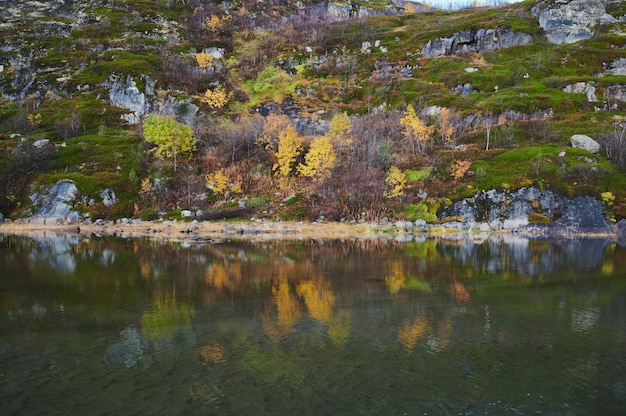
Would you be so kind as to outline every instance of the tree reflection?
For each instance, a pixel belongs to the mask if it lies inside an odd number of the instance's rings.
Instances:
[[[282,277],[278,282],[275,282],[272,288],[272,306],[267,306],[263,315],[263,325],[266,335],[273,340],[277,340],[292,332],[293,328],[300,318],[302,314],[299,303],[286,278]],[[271,317],[275,309],[277,316],[275,323]]]
[[[145,336],[153,340],[167,337],[183,329],[190,327],[192,318],[195,312],[193,308],[189,303],[183,302],[176,302],[174,298],[169,296],[165,296],[156,300],[153,310],[144,312],[141,320],[142,326],[142,331]]]
[[[432,332],[432,328],[428,319],[422,315],[413,320],[413,323],[407,318],[402,324],[398,332],[398,340],[405,348],[408,353],[412,352],[418,340],[419,340]]]
[[[297,288],[297,293],[304,298],[309,314],[312,318],[324,324],[329,324],[332,316],[332,311],[336,301],[335,296],[330,287],[330,282],[322,279],[317,279],[315,280],[308,280],[300,283]]]

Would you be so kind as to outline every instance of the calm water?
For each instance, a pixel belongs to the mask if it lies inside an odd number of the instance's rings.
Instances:
[[[273,243],[233,243],[192,247],[118,238],[65,238],[52,235],[36,240],[0,235],[0,414],[5,415],[261,415],[265,414],[364,415],[626,415],[626,247],[602,240],[542,241],[496,237],[483,241],[457,240]]]

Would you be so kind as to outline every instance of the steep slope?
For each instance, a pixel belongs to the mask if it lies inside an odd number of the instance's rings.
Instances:
[[[626,99],[624,36],[624,3],[587,0],[544,2],[529,1],[497,7],[406,13],[403,4],[381,1],[338,3],[168,1],[93,1],[14,2],[0,1],[0,33],[5,41],[0,49],[0,141],[1,161],[0,212],[7,217],[38,214],[42,200],[37,195],[53,192],[55,184],[73,182],[79,190],[70,203],[73,216],[149,218],[186,215],[205,217],[242,216],[285,218],[380,219],[384,217],[435,220],[435,212],[452,201],[486,189],[513,189],[533,184],[572,197],[582,195],[604,198],[608,214],[617,220],[626,216],[626,190],[623,110]],[[193,128],[196,145],[179,170],[168,157],[156,157],[153,145],[143,140],[142,125],[151,113],[169,117]],[[598,154],[571,150],[570,136],[586,134],[603,145]],[[408,107],[417,111],[410,120]]]

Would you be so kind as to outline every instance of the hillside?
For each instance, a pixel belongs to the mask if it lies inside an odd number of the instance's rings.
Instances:
[[[384,218],[437,221],[437,213],[451,202],[483,190],[513,190],[530,185],[568,197],[591,196],[603,201],[607,216],[616,222],[626,217],[626,149],[624,145],[626,96],[626,4],[622,1],[579,0],[527,1],[508,5],[443,11],[392,0],[337,2],[167,0],[0,2],[0,215],[9,218],[36,216],[70,220],[82,218],[247,218],[376,221]],[[590,136],[592,148],[572,148],[571,136]],[[47,201],[62,201],[51,211]]]

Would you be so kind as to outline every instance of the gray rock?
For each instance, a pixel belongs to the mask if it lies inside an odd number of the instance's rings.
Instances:
[[[457,202],[443,209],[439,214],[439,218],[461,217],[469,227],[479,229],[496,231],[501,229],[531,234],[537,236],[573,235],[584,231],[606,233],[613,233],[614,230],[610,222],[605,216],[602,202],[590,197],[579,197],[572,200],[558,195],[549,190],[540,190],[534,187],[529,187],[511,191],[499,191],[493,190],[478,193],[472,197]],[[530,224],[530,217],[532,213],[544,215],[550,222],[546,224]],[[449,227],[458,228],[458,224]],[[623,227],[626,232],[626,223]]]
[[[116,195],[114,191],[108,188],[107,188],[100,193],[100,198],[102,199],[102,203],[106,206],[110,206],[117,203],[118,201],[116,197]]]
[[[617,84],[613,85],[607,87],[604,92],[604,100],[610,108],[614,109],[618,107],[615,105],[615,101],[626,102],[626,84]]]
[[[63,180],[46,187],[41,187],[34,193],[30,197],[31,200],[36,210],[34,217],[42,219],[47,224],[54,222],[70,221],[70,222],[79,220],[82,216],[80,213],[73,211],[73,204],[80,200],[80,195],[78,189],[73,181],[67,180]]]
[[[414,224],[410,221],[397,221],[394,225],[399,231],[404,232],[412,232]]]
[[[471,83],[466,83],[464,84],[460,84],[456,86],[451,88],[450,91],[454,93],[458,92],[463,97],[467,96],[472,93],[477,91],[473,86]]]
[[[586,94],[588,102],[597,102],[598,100],[595,94],[596,88],[589,83],[583,82],[576,82],[578,83],[568,85],[562,90],[567,93]]]
[[[481,28],[456,33],[448,38],[440,38],[430,41],[422,47],[421,53],[423,58],[429,58],[465,53],[475,52],[482,53],[519,45],[533,44],[533,36],[524,32],[516,32],[508,28],[485,29]]]
[[[602,64],[606,70],[604,74],[609,75],[622,75],[620,76],[626,75],[626,58],[618,58],[613,62],[606,64]]]
[[[547,34],[548,41],[555,44],[572,43],[593,37],[594,33],[591,28],[598,24],[604,24],[617,22],[615,18],[606,12],[603,0],[557,0],[555,1],[543,1],[532,8],[531,12],[538,17],[539,24]]]
[[[572,147],[586,150],[592,153],[598,153],[601,149],[601,145],[596,141],[590,137],[585,135],[578,134],[572,136],[570,140]]]
[[[49,144],[49,139],[40,139],[33,142],[33,147],[37,148],[41,148]]]
[[[121,116],[128,124],[136,124],[140,122],[142,117],[147,113],[147,102],[146,95],[140,91],[135,81],[130,75],[124,80],[119,78],[115,75],[111,75],[108,80],[102,85],[109,90],[109,100],[111,105],[129,110],[130,112]]]

